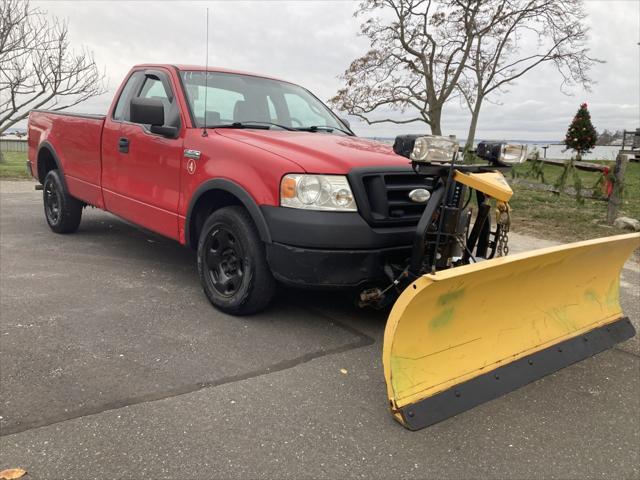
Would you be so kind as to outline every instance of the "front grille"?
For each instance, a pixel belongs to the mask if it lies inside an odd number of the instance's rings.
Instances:
[[[417,175],[409,168],[382,171],[355,169],[349,175],[360,212],[367,222],[373,226],[392,226],[414,225],[418,222],[426,204],[418,204],[411,201],[408,195],[413,189],[424,188],[431,192],[434,185],[434,179]]]

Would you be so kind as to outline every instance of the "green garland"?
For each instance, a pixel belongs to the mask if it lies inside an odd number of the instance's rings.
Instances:
[[[573,178],[573,186],[576,193],[576,200],[578,204],[583,205],[584,203],[584,198],[582,194],[582,181],[575,166],[576,159],[572,158],[564,164],[563,170],[554,185],[559,193],[565,190],[569,178]]]

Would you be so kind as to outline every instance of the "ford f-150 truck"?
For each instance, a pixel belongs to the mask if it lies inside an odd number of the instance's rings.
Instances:
[[[42,185],[45,218],[53,232],[68,233],[78,230],[84,206],[94,206],[197,250],[198,273],[205,293],[213,305],[232,314],[249,314],[265,308],[274,295],[277,281],[296,286],[353,289],[388,283],[410,255],[414,232],[432,187],[430,179],[414,175],[407,159],[395,154],[389,145],[356,137],[350,127],[308,90],[288,82],[264,76],[213,68],[167,65],[140,65],[133,67],[118,90],[106,116],[33,110],[29,115],[28,170]]]

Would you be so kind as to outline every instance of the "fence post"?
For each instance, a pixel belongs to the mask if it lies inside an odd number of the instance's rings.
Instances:
[[[628,156],[624,154],[618,154],[616,158],[616,163],[614,169],[614,176],[615,178],[613,191],[608,201],[607,220],[608,224],[613,224],[613,223],[617,216],[619,206],[622,202],[623,191],[624,187],[624,178],[626,167],[628,160]]]

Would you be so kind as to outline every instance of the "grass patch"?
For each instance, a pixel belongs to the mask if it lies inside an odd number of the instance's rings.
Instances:
[[[574,241],[616,234],[624,232],[606,224],[607,201],[587,199],[581,205],[573,196],[535,190],[522,185],[512,185],[515,194],[510,202],[513,209],[512,222],[515,231],[562,241]],[[626,169],[623,202],[619,209],[618,215],[640,219],[640,163],[629,162]],[[553,185],[561,174],[562,166],[544,165],[545,184]],[[578,171],[584,188],[589,189],[597,183],[599,172]],[[515,172],[522,179],[531,168],[528,164],[514,166]],[[606,162],[612,169],[615,163]],[[572,186],[571,178],[566,186]]]
[[[31,177],[27,171],[26,165],[27,157],[26,152],[2,152],[4,158],[4,162],[0,162],[0,179],[30,179]]]

